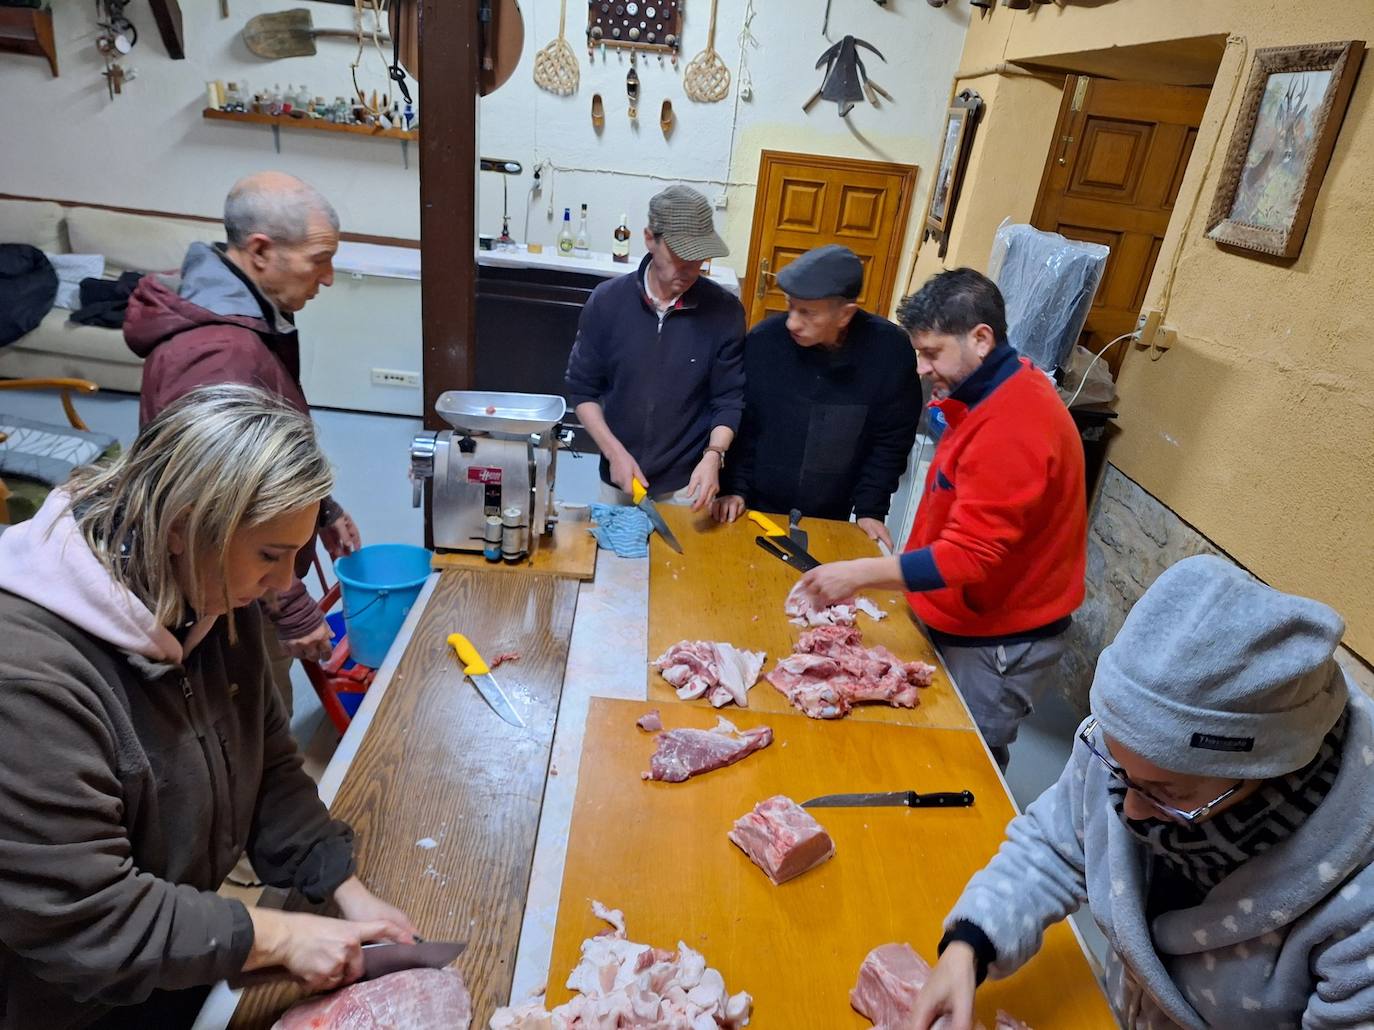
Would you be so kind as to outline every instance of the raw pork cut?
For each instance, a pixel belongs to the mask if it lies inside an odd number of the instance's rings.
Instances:
[[[593,911],[616,929],[583,940],[580,960],[565,985],[578,993],[569,1001],[549,1011],[541,1001],[534,1000],[497,1010],[490,1019],[489,1030],[733,1030],[748,1025],[753,1000],[745,991],[729,995],[720,972],[707,966],[705,957],[680,941],[675,952],[626,940],[623,922],[607,918],[621,914],[593,901]]]
[[[862,612],[876,621],[887,617],[887,613],[878,608],[875,603],[864,597],[849,597],[828,606],[815,607],[808,592],[803,590],[800,581],[792,589],[785,601],[784,612],[795,625],[812,627],[829,625],[840,626],[853,626],[858,612]]]
[[[858,703],[884,703],[897,707],[911,708],[917,704],[917,688],[929,686],[935,667],[921,662],[904,663],[884,647],[863,648],[861,632],[856,627],[836,626],[818,626],[803,633],[794,647],[795,653],[781,661],[766,677],[792,704],[810,717],[826,719],[844,717]]]
[[[908,1025],[920,992],[931,974],[931,966],[906,943],[891,943],[873,949],[866,957],[859,971],[857,983],[850,993],[851,1007],[874,1023],[874,1030],[901,1030]],[[997,1011],[995,1030],[1031,1030],[1027,1025],[1004,1012]],[[943,1017],[934,1024],[932,1030],[942,1030],[949,1022]],[[975,1023],[974,1030],[984,1030],[982,1023]]]
[[[680,728],[658,734],[656,750],[651,758],[651,771],[641,774],[642,778],[672,782],[682,782],[693,776],[725,767],[772,743],[772,729],[765,726],[742,731],[722,716],[712,730]]]
[[[467,1030],[471,1021],[471,1001],[463,981],[457,970],[421,968],[403,971],[346,987],[325,996],[306,1001],[291,1008],[273,1025],[274,1030]]]
[[[520,660],[521,656],[520,652],[504,652],[497,655],[489,664],[489,668],[493,670],[505,663],[512,662]]]
[[[692,700],[705,696],[713,706],[718,708],[732,701],[742,707],[747,707],[747,695],[758,679],[766,657],[763,652],[745,651],[727,643],[683,640],[673,645],[651,664],[660,671],[663,679],[675,688],[679,699]]]
[[[636,722],[636,726],[640,729],[646,732],[654,732],[661,731],[663,727],[659,709],[652,709],[639,718]]]
[[[777,885],[798,876],[831,858],[835,851],[834,843],[822,826],[806,811],[786,796],[776,795],[757,804],[752,811],[737,819],[727,836]]]

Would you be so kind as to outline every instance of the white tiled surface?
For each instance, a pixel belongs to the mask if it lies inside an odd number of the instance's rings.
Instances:
[[[581,584],[552,751],[551,772],[545,791],[529,889],[513,979],[512,998],[520,1000],[545,984],[548,972],[589,700],[593,696],[642,700],[646,695],[648,559],[623,559],[604,549],[599,555],[595,582]]]

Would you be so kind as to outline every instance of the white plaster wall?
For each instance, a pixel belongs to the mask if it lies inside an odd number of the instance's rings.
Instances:
[[[681,70],[705,44],[709,0],[690,0],[684,32],[684,57],[677,67],[653,58],[639,61],[642,97],[638,126],[628,123],[624,83],[629,59],[612,52],[588,61],[581,30],[582,0],[569,0],[569,35],[581,62],[581,87],[574,96],[562,99],[535,88],[531,77],[533,53],[557,35],[558,0],[525,0],[526,51],[511,81],[480,105],[481,152],[520,160],[527,173],[509,180],[513,233],[523,237],[528,207],[530,239],[551,243],[563,207],[588,202],[594,248],[606,250],[621,211],[640,229],[649,197],[669,181],[688,181],[728,204],[718,221],[735,255],[725,263],[741,269],[745,261],[759,151],[768,148],[916,163],[921,167],[906,255],[923,205],[948,91],[962,48],[969,8],[961,2],[936,11],[921,0],[833,0],[831,37],[852,33],[879,46],[888,63],[867,55],[868,70],[896,99],[879,109],[862,104],[844,121],[830,104],[818,103],[808,116],[800,108],[822,77],[811,67],[828,44],[820,32],[826,0],[754,0],[753,32],[761,46],[748,52],[754,95],[702,106],[685,99]],[[0,62],[0,192],[216,216],[227,188],[240,174],[271,166],[309,178],[332,198],[348,231],[411,238],[419,235],[417,147],[405,171],[398,143],[283,131],[281,155],[274,154],[268,128],[203,121],[205,79],[246,79],[251,86],[304,82],[325,97],[352,93],[347,66],[355,50],[347,41],[320,40],[320,56],[268,63],[251,56],[237,36],[247,17],[292,6],[279,0],[230,0],[231,19],[221,21],[216,0],[182,0],[189,58],[173,63],[166,56],[145,2],[129,6],[142,37],[130,60],[140,74],[113,103],[108,99],[93,42],[97,29],[89,0],[53,0],[62,76],[54,81],[41,59],[5,54]],[[720,0],[716,44],[739,84],[740,28],[748,0]],[[502,176],[481,174],[479,224],[483,233],[499,231]],[[347,7],[309,2],[316,26],[348,27],[353,15]],[[556,167],[541,196],[530,198],[530,171],[543,160]],[[657,124],[663,97],[673,100],[677,129],[666,141]],[[590,108],[595,91],[603,95],[608,123],[599,136],[592,131]],[[385,88],[380,60],[368,53],[364,88]]]

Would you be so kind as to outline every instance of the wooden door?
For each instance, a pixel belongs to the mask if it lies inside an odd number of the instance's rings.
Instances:
[[[1094,352],[1119,335],[1133,331],[1171,217],[1208,97],[1210,89],[1069,76],[1032,223],[1038,228],[1059,233],[1071,239],[1104,244],[1112,250],[1080,343]],[[1104,358],[1116,375],[1126,348],[1118,344]]]
[[[886,315],[890,308],[899,257],[918,173],[915,166],[764,150],[761,157],[748,263],[743,276],[741,297],[748,308],[751,327],[771,312],[786,311],[786,299],[774,280],[780,270],[805,251],[834,242],[849,247],[865,265],[864,288],[857,302],[866,310]]]

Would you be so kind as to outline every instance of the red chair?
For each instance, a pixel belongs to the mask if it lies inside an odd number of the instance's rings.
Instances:
[[[364,694],[374,679],[377,671],[355,663],[348,670],[343,667],[351,661],[349,643],[345,633],[339,637],[329,658],[323,662],[302,659],[301,664],[320,700],[325,712],[340,736],[346,731],[351,719],[349,712],[340,698],[340,694]],[[324,594],[319,603],[321,614],[327,617],[330,611],[339,601],[342,587],[337,581],[329,587],[317,553],[314,563]]]

